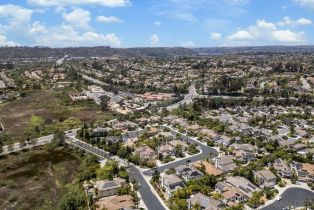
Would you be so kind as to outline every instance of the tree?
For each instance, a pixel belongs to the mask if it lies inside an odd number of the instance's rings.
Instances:
[[[253,193],[252,197],[248,200],[248,205],[251,207],[255,208],[263,204],[264,203],[262,199],[263,193],[264,192],[253,192]]]
[[[60,202],[59,209],[62,210],[81,210],[85,209],[86,202],[86,198],[83,190],[76,186],[72,186],[68,191],[62,198]]]
[[[202,210],[203,209],[201,205],[198,203],[197,203],[192,206],[192,210]]]
[[[63,146],[65,143],[66,136],[64,132],[62,131],[58,131],[55,135],[54,133],[53,141],[56,142],[57,146]]]
[[[106,111],[110,110],[109,109],[109,107],[110,97],[108,96],[104,95],[100,97],[100,104],[101,110]]]
[[[100,179],[107,179],[111,180],[119,173],[119,169],[118,162],[116,161],[107,161],[106,165],[105,166],[101,168],[96,171],[97,177]]]
[[[151,181],[154,183],[158,182],[160,179],[160,174],[157,169],[154,171],[153,177],[152,175]]]
[[[182,146],[180,145],[176,145],[175,150],[175,156],[178,157],[184,157],[183,150],[182,151]]]
[[[118,156],[122,158],[125,158],[128,154],[127,148],[123,146],[121,147],[120,148],[117,153]]]

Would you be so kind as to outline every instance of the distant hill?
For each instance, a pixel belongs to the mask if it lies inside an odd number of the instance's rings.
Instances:
[[[32,58],[63,57],[64,55],[68,55],[71,57],[97,57],[114,56],[137,57],[161,57],[184,56],[190,56],[197,55],[197,52],[190,49],[182,48],[127,48],[123,49],[121,48],[99,47],[88,47],[66,48],[62,48],[28,47],[9,47],[7,48],[0,48],[0,59],[25,58]]]
[[[314,46],[254,46],[250,47],[222,47],[202,48],[197,48],[193,50],[201,55],[213,55],[234,54],[278,54],[299,53],[314,53]]]
[[[59,48],[37,47],[4,47],[0,48],[0,59],[3,60],[11,59],[40,58],[46,58],[50,57],[57,58],[61,58],[65,55],[69,55],[71,57],[106,57],[113,56],[136,57],[163,57],[186,56],[211,55],[236,54],[275,54],[298,53],[314,53],[314,46],[272,46],[250,47],[223,47],[201,48],[196,48],[190,49],[177,47],[173,48],[113,48],[101,46],[102,47],[87,47]]]

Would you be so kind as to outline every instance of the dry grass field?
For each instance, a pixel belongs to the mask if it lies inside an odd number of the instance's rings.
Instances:
[[[74,180],[77,173],[80,162],[77,158],[69,153],[62,151],[49,151],[42,149],[38,149],[36,150],[24,152],[16,155],[12,155],[0,160],[0,209],[24,210],[51,209],[56,209],[61,197],[65,191],[65,187],[67,183],[70,183]]]
[[[0,106],[0,120],[4,126],[4,130],[3,134],[7,134],[12,138],[4,139],[3,144],[7,144],[22,140],[28,136],[38,136],[53,133],[56,127],[66,129],[69,127],[76,126],[82,122],[85,123],[101,121],[112,117],[111,113],[105,113],[101,112],[98,106],[92,102],[84,102],[76,104],[70,104],[63,101],[58,92],[38,91],[24,98],[19,99]],[[40,128],[40,132],[34,133],[34,130],[36,126]]]

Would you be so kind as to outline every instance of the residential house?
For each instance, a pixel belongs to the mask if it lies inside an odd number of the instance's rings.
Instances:
[[[110,181],[111,180],[105,180],[97,181],[95,185],[94,184],[94,189],[96,189],[98,197],[100,198],[105,197],[113,196],[118,194],[118,189],[123,186],[127,182],[123,179],[119,178],[114,178],[114,179]]]
[[[226,136],[220,135],[216,135],[218,136],[213,137],[213,140],[214,142],[224,146],[229,146],[231,142],[231,138]]]
[[[204,174],[193,166],[191,165],[182,165],[176,168],[175,169],[177,175],[182,177],[185,181],[188,181],[192,179],[199,178],[204,175]]]
[[[135,154],[139,154],[140,160],[142,162],[143,162],[155,159],[156,155],[155,156],[155,151],[148,146],[146,144],[145,146],[139,147],[135,149]]]
[[[290,165],[291,165],[291,168],[295,171],[299,181],[308,182],[314,182],[314,164],[306,163],[301,163],[293,161]]]
[[[235,159],[239,161],[244,162],[246,163],[256,159],[256,155],[255,153],[247,152],[243,150],[234,150],[232,154],[234,155]]]
[[[276,170],[277,172],[277,176],[279,176],[285,178],[291,178],[292,174],[292,172],[288,165],[280,158],[279,158],[275,160],[273,166]]]
[[[93,129],[92,132],[92,136],[95,137],[103,137],[107,136],[107,135],[110,130],[111,129],[101,127],[97,127]]]
[[[115,196],[104,198],[99,199],[96,203],[96,210],[108,209],[113,210],[132,209],[133,209],[132,207],[134,206],[133,199],[133,197],[129,195],[122,195],[120,196]]]
[[[256,182],[259,186],[259,187],[264,188],[273,188],[275,186],[276,182],[276,177],[270,170],[266,169],[264,170],[258,171],[254,173],[255,178]]]
[[[188,146],[189,145],[185,142],[180,140],[173,140],[169,142],[169,144],[176,148],[178,146],[179,146],[184,150],[186,150]]]
[[[225,205],[232,206],[238,203],[246,201],[248,199],[246,195],[241,192],[240,190],[228,183],[220,182],[218,182],[215,186],[215,191],[221,194],[223,198],[222,199],[222,200]]]
[[[194,166],[199,169],[202,170],[203,167],[205,169],[205,173],[209,175],[219,176],[219,175],[223,174],[223,171],[220,169],[215,167],[214,165],[207,161],[196,161],[198,162],[194,162],[193,165]]]
[[[191,196],[191,198],[189,204],[189,209],[196,205],[200,205],[201,208],[205,210],[211,210],[216,209],[214,210],[221,209],[222,209],[222,203],[220,201],[207,196],[201,193],[197,193],[196,195]]]
[[[230,155],[225,156],[217,157],[215,160],[215,167],[220,169],[224,171],[225,172],[229,172],[234,170],[238,167],[237,166],[234,161],[234,157]]]
[[[185,187],[185,185],[182,179],[177,176],[178,175],[173,174],[167,175],[169,174],[165,174],[161,179],[161,184],[165,189],[165,193],[168,199],[169,198],[172,196],[172,193],[179,189],[181,189]]]
[[[176,150],[172,145],[168,144],[164,144],[158,147],[158,155],[162,155],[162,157],[165,157],[163,158],[170,156],[175,156]]]
[[[261,191],[261,189],[256,186],[250,182],[250,181],[243,177],[237,176],[236,177],[230,176],[232,177],[228,177],[225,181],[225,183],[229,183],[230,184],[241,191],[244,194],[249,198],[252,197],[253,193]]]

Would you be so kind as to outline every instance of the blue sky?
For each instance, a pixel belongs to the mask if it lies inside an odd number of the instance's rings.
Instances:
[[[275,45],[302,45],[314,43],[314,0],[2,0],[0,4],[0,46],[9,45],[64,47],[69,46],[90,46],[109,45],[113,47],[171,47],[176,46],[191,47]]]

